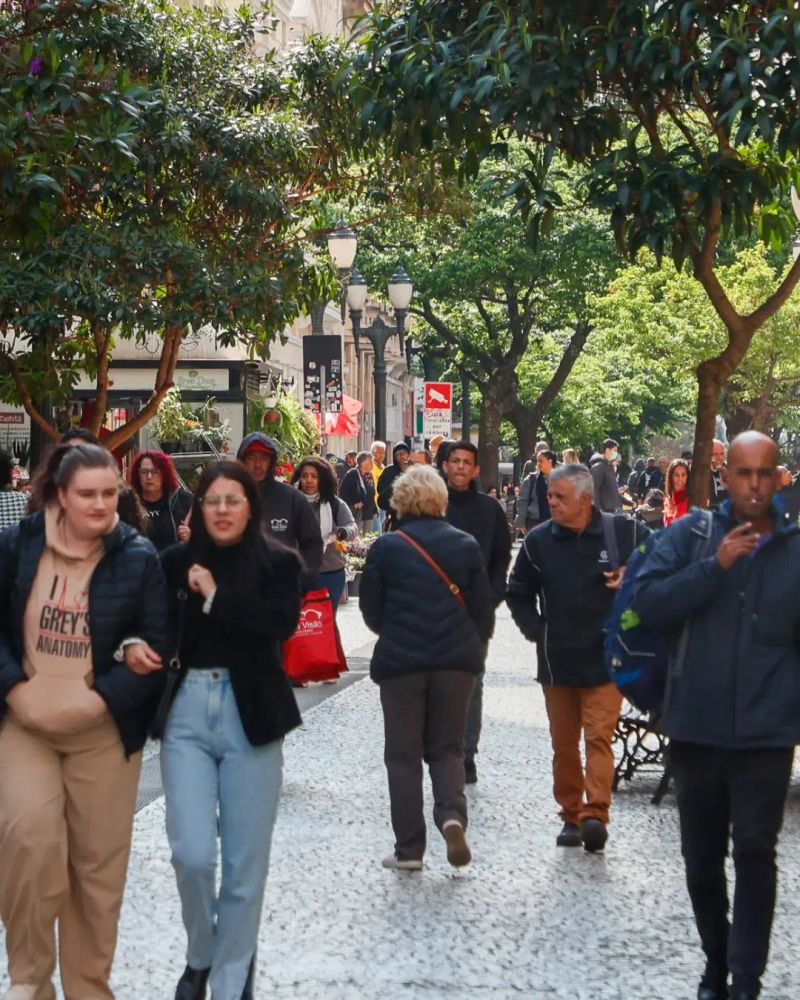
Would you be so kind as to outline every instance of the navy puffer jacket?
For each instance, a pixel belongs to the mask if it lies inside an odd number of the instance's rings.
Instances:
[[[94,689],[105,701],[118,728],[126,754],[142,749],[164,682],[163,671],[157,671],[146,676],[136,674],[114,659],[114,653],[123,639],[134,636],[144,639],[166,659],[167,613],[166,586],[155,547],[128,525],[121,522],[104,538],[105,552],[92,574],[89,592],[89,609]],[[41,510],[0,534],[0,720],[6,711],[5,697],[15,685],[27,679],[22,666],[24,613],[45,543],[44,514]]]
[[[370,548],[360,584],[360,609],[369,628],[379,635],[372,658],[370,674],[376,682],[414,672],[438,670],[459,670],[475,674],[484,669],[484,646],[491,636],[494,623],[494,598],[478,542],[469,535],[453,527],[442,518],[407,516],[397,523],[397,529],[406,532],[436,560],[450,579],[458,585],[467,607],[463,608],[437,573],[410,544],[393,533],[382,535]]]

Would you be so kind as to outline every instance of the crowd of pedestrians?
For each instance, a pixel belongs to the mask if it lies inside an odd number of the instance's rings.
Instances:
[[[612,742],[623,699],[603,663],[604,630],[631,555],[656,529],[661,532],[632,584],[636,620],[665,633],[672,649],[661,727],[669,738],[689,893],[706,962],[697,1000],[753,1000],[766,966],[777,879],[775,850],[800,727],[800,594],[797,484],[768,438],[750,431],[726,446],[715,440],[709,485],[711,526],[704,535],[688,501],[692,472],[689,458],[644,457],[625,470],[618,442],[607,438],[583,465],[573,448],[559,454],[540,441],[518,485],[480,487],[479,451],[470,441],[436,441],[417,451],[400,441],[387,461],[384,441],[335,463],[316,455],[301,460],[287,484],[276,477],[280,445],[262,432],[246,435],[234,459],[207,465],[193,493],[182,486],[170,457],[154,449],[134,454],[124,483],[115,458],[87,432],[74,431],[50,451],[32,481],[30,495],[11,490],[11,465],[0,463],[0,687],[0,916],[5,927],[11,988],[4,1000],[53,1000],[56,962],[68,1000],[114,1000],[109,986],[144,742],[159,737],[169,843],[187,939],[186,966],[177,982],[175,1000],[252,998],[258,933],[282,777],[282,742],[301,719],[280,651],[298,626],[304,592],[323,587],[337,609],[345,587],[345,548],[364,532],[378,532],[364,565],[359,602],[366,624],[378,635],[369,672],[379,688],[394,846],[383,867],[409,872],[422,871],[427,844],[422,767],[428,765],[434,800],[433,819],[455,868],[471,863],[465,785],[477,783],[484,672],[497,607],[505,601],[521,634],[533,644],[550,728],[554,795],[561,813],[556,845],[601,852],[608,840],[614,766]],[[724,862],[732,837],[736,888],[730,915]],[[522,540],[509,576],[514,536]]]

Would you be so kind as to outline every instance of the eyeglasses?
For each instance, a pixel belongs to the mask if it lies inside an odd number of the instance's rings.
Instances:
[[[224,505],[226,509],[237,510],[248,501],[245,497],[234,495],[223,497],[216,495],[206,495],[198,500],[205,506],[213,510],[220,509]]]
[[[161,470],[154,468],[140,468],[139,473],[141,477],[153,477],[162,475]]]

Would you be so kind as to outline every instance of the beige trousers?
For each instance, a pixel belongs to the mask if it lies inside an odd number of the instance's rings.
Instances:
[[[117,728],[109,716],[87,731],[67,736],[50,736],[22,728],[10,715],[0,723],[0,916],[6,928],[9,973],[12,984],[34,987],[37,1000],[54,996],[51,980],[56,964],[55,924],[59,923],[59,957],[62,986],[66,1000],[114,1000],[108,984],[114,954],[132,832],[132,826],[142,754],[126,759]]]

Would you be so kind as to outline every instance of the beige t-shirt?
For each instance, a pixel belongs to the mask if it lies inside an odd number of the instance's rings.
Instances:
[[[57,508],[48,508],[45,513],[46,541],[24,614],[23,630],[24,640],[23,668],[30,681],[24,686],[25,722],[30,728],[60,729],[59,720],[67,719],[62,728],[75,731],[98,721],[96,699],[87,698],[93,683],[92,657],[89,618],[89,586],[93,572],[103,554],[104,548],[102,538],[87,556],[70,551]]]

